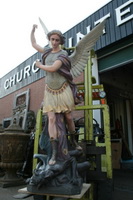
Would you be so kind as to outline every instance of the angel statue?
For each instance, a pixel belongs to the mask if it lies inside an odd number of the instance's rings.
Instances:
[[[83,71],[86,66],[88,59],[89,55],[89,51],[93,48],[96,42],[102,34],[103,32],[105,22],[104,21],[98,25],[78,42],[73,53],[69,56],[67,52],[60,47],[65,43],[65,38],[61,31],[57,30],[53,30],[47,33],[47,38],[50,44],[50,45],[45,47],[41,47],[36,41],[35,35],[35,31],[38,27],[35,23],[33,26],[30,37],[32,46],[39,52],[43,54],[42,57],[42,61],[36,59],[36,66],[41,69],[46,71],[45,84],[43,111],[44,114],[47,114],[48,119],[48,123],[47,130],[51,147],[51,152],[48,161],[48,165],[52,167],[57,164],[61,161],[65,161],[70,159],[70,155],[68,150],[66,138],[66,129],[70,136],[70,141],[74,148],[78,151],[82,151],[82,147],[78,143],[75,138],[76,133],[75,129],[75,125],[73,120],[72,113],[75,107],[75,105],[79,103],[79,98],[78,98],[76,85],[73,81],[73,78],[79,76]],[[40,18],[40,20],[40,21],[46,33],[46,28],[44,24]],[[48,146],[48,142],[43,142]]]

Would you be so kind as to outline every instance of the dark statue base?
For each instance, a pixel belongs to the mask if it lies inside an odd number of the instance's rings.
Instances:
[[[84,183],[82,185],[82,189],[80,194],[74,195],[69,195],[51,194],[43,193],[43,190],[42,193],[35,194],[37,193],[33,192],[29,192],[27,189],[27,187],[19,189],[18,191],[20,194],[21,195],[25,194],[26,195],[33,195],[34,197],[34,199],[39,200],[43,200],[52,199],[50,198],[51,196],[53,200],[62,200],[75,199],[79,199],[83,198],[83,197],[88,190],[90,189],[91,185],[92,184],[88,184]],[[17,195],[16,197],[18,197]]]
[[[78,170],[84,169],[89,166],[88,163],[85,162],[79,165],[76,161],[74,157],[70,157],[67,161],[61,162],[57,161],[54,165],[45,164],[44,161],[45,159],[45,155],[43,155],[39,154],[35,156],[44,162],[43,163],[38,164],[38,165],[34,171],[33,175],[30,179],[29,178],[27,183],[29,183],[27,187],[27,190],[31,193],[39,194],[40,195],[45,193],[47,194],[72,195],[76,195],[80,194],[83,186],[83,178],[79,175],[79,171]]]
[[[45,151],[45,154],[34,154],[34,158],[38,159],[38,163],[35,169],[34,169],[32,177],[27,180],[28,185],[27,187],[27,191],[34,194],[41,195],[50,195],[48,196],[57,195],[68,195],[66,196],[80,195],[83,187],[84,177],[81,175],[90,167],[90,163],[86,161],[83,161],[79,163],[77,161],[82,154],[83,154],[82,150],[77,150],[75,149],[70,151],[68,150],[67,139],[65,133],[65,124],[63,119],[63,115],[59,115],[57,121],[59,125],[59,133],[58,144],[55,145],[55,140],[51,141],[48,134],[48,128],[46,125],[41,135],[40,140],[40,148]],[[49,159],[53,156],[55,152],[57,152],[56,159],[56,163],[53,165],[49,165]]]
[[[70,184],[65,184],[59,187],[54,186],[54,187],[43,186],[40,188],[39,189],[35,186],[28,185],[27,188],[27,190],[31,193],[39,194],[40,195],[46,193],[44,194],[48,194],[52,195],[50,194],[69,195],[76,195],[80,194],[82,189],[82,185],[80,186],[74,186]]]

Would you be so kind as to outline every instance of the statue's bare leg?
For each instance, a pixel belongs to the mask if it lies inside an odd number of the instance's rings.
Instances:
[[[56,121],[56,117],[54,112],[49,112],[48,115],[48,121],[49,119],[48,126],[49,134],[52,150],[52,155],[49,161],[49,165],[54,165],[56,163],[57,151],[57,144],[58,146],[57,135]]]
[[[76,134],[74,121],[73,120],[72,114],[70,111],[69,113],[65,113],[65,117],[67,124],[68,131],[70,132],[70,140],[73,146],[78,150],[82,150],[82,148],[77,142],[75,138]]]

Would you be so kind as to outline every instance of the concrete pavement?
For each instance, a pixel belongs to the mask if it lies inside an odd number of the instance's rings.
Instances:
[[[16,197],[20,197],[21,195],[22,194],[18,193],[18,190],[27,186],[23,185],[21,186],[17,186],[4,188],[0,187],[0,200],[15,200],[16,199]],[[25,199],[27,200],[33,200],[34,199],[33,196],[29,196],[29,197]],[[19,199],[21,198],[17,198],[18,199]],[[24,195],[23,196],[24,198]]]

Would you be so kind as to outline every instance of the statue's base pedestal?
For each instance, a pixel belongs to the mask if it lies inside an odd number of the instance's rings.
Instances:
[[[30,194],[36,195],[47,196],[59,197],[66,198],[81,199],[86,192],[87,192],[91,185],[92,184],[88,184],[84,183],[81,190],[80,194],[72,195],[61,194],[57,194],[57,191],[54,191],[56,192],[51,194],[46,191],[44,192],[45,191],[41,191],[41,193],[39,188],[37,194],[36,191],[30,192],[26,189],[28,188],[19,189],[18,191],[19,193]],[[61,191],[61,187],[59,187],[60,189],[60,193]]]
[[[28,185],[27,188],[28,191],[32,193],[35,192],[37,194],[43,193],[52,194],[68,195],[75,195],[80,194],[82,189],[82,185],[80,186],[74,186],[71,184],[62,184],[64,185],[57,187],[59,186],[41,186],[39,189],[35,186]]]

